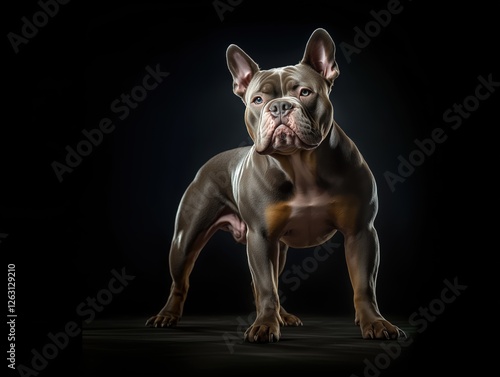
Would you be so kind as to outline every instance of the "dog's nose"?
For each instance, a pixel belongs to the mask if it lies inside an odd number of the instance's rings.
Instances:
[[[287,101],[277,101],[272,104],[269,108],[269,110],[272,116],[276,118],[281,117],[286,115],[290,112],[293,107],[292,103],[291,103]]]

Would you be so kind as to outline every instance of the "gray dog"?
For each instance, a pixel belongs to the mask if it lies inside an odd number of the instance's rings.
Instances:
[[[245,124],[255,145],[222,152],[203,165],[185,192],[179,206],[170,251],[170,271],[173,280],[168,301],[158,314],[147,320],[146,325],[157,327],[175,327],[181,318],[189,286],[189,277],[199,253],[213,234],[220,229],[230,232],[237,241],[246,244],[257,314],[254,323],[245,331],[245,340],[252,342],[277,342],[280,338],[280,325],[303,325],[299,318],[287,312],[280,304],[278,293],[279,277],[284,268],[288,248],[307,248],[322,244],[339,231],[343,234],[346,260],[354,293],[355,321],[365,339],[395,339],[405,334],[380,314],[376,298],[376,281],[379,262],[379,243],[374,224],[378,206],[376,183],[370,169],[355,145],[334,120],[333,109],[329,96],[334,81],[339,75],[333,40],[324,29],[316,29],[308,40],[302,60],[296,65],[263,70],[238,46],[230,45],[227,50],[227,63],[233,79],[233,91],[246,105]]]

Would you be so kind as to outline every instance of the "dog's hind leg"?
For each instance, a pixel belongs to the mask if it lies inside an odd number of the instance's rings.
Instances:
[[[240,243],[246,235],[246,228],[236,214],[229,209],[228,203],[220,193],[206,181],[202,184],[196,179],[187,189],[180,203],[176,218],[173,238],[171,244],[169,256],[170,271],[172,282],[169,296],[165,305],[157,315],[153,316],[147,320],[146,326],[161,327],[175,327],[182,316],[183,310],[189,287],[189,277],[199,254],[212,235],[219,229],[229,230]]]

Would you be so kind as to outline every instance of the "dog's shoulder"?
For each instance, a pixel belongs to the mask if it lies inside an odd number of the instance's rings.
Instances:
[[[200,168],[198,172],[197,177],[205,176],[207,174],[211,175],[231,174],[236,170],[235,167],[243,162],[247,156],[251,153],[252,146],[244,146],[223,151],[218,153],[214,155],[205,162]]]

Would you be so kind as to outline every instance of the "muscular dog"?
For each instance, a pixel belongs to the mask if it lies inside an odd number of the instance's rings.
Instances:
[[[245,340],[252,342],[277,342],[280,337],[280,325],[303,325],[299,318],[287,312],[280,304],[278,293],[278,279],[284,268],[288,248],[307,248],[322,244],[339,231],[343,234],[346,260],[354,294],[355,322],[359,326],[364,339],[395,339],[405,334],[381,315],[376,298],[376,283],[379,260],[379,243],[374,223],[378,208],[376,182],[366,162],[353,142],[334,120],[334,112],[329,96],[334,81],[340,74],[335,58],[335,44],[325,29],[317,29],[309,37],[302,60],[298,64],[263,71],[244,51],[234,44],[227,48],[227,64],[233,79],[233,91],[245,103],[245,123],[254,145],[221,152],[203,165],[183,195],[178,209],[169,257],[172,283],[168,301],[158,314],[148,319],[145,325],[157,327],[175,327],[181,318],[189,286],[189,277],[199,253],[213,234],[220,229],[229,231],[237,241],[246,244],[257,315],[255,321],[245,332]]]

